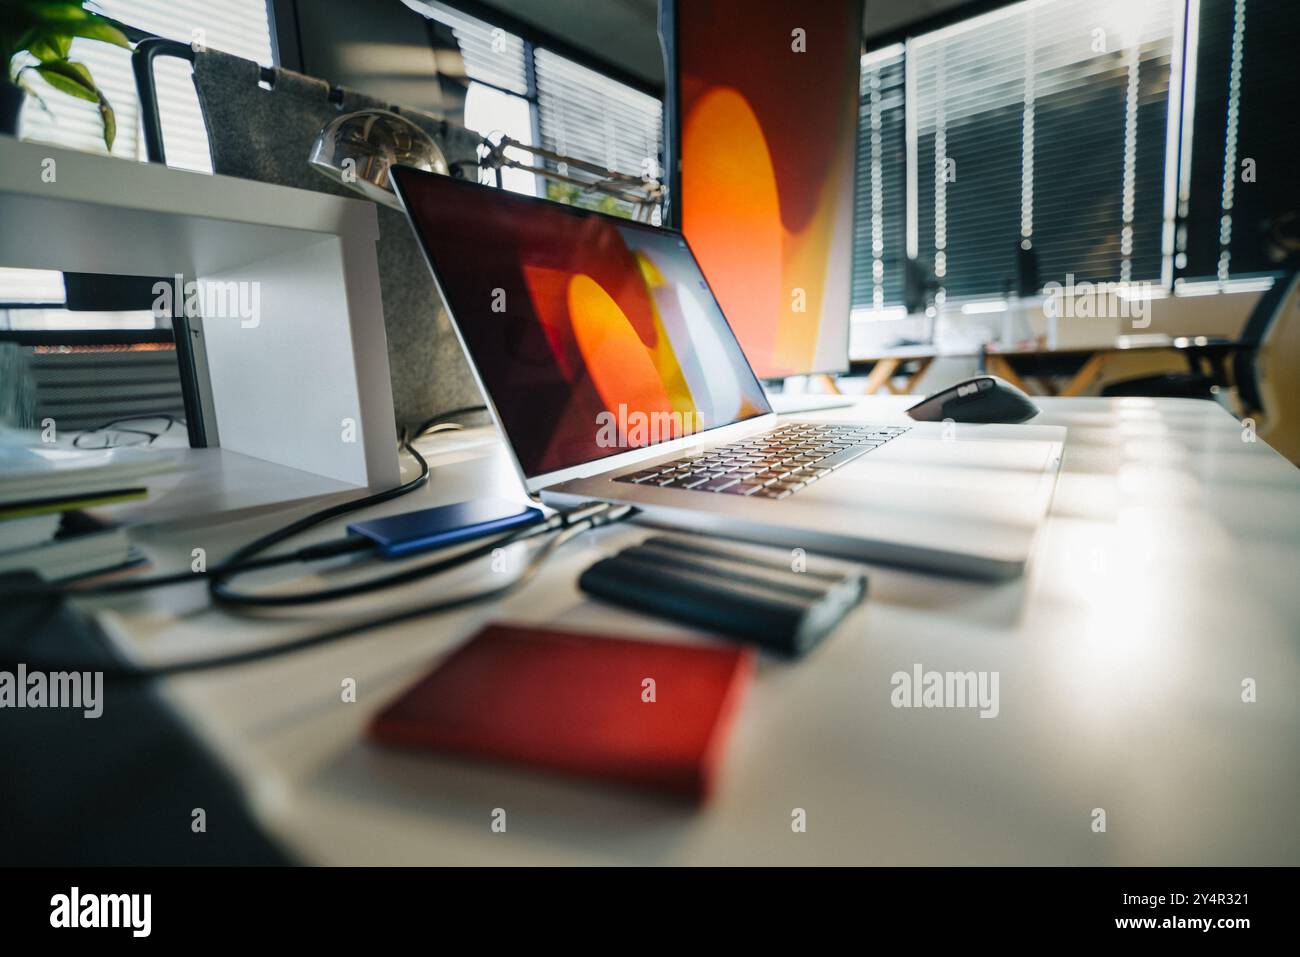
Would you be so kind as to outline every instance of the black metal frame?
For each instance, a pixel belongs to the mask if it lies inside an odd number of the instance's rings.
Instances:
[[[153,69],[154,61],[160,56],[168,56],[195,63],[195,52],[189,44],[160,37],[150,37],[140,41],[132,55],[132,65],[140,107],[141,122],[147,161],[165,166],[165,148]],[[209,446],[202,408],[198,365],[192,345],[193,330],[181,304],[173,304],[172,337],[176,350],[179,375],[186,414],[186,424],[191,447],[200,448]],[[272,72],[263,67],[264,75]]]
[[[154,60],[160,56],[168,56],[184,60],[193,65],[196,53],[189,44],[160,37],[151,37],[140,41],[132,55],[132,66],[140,107],[141,123],[148,162],[162,164],[166,163],[160,112],[158,106],[156,86],[153,74]]]
[[[658,32],[664,63],[665,87],[663,99],[663,129],[662,133],[665,173],[669,193],[663,205],[662,218],[664,224],[680,229],[681,225],[679,206],[677,198],[680,194],[681,167],[678,140],[680,134],[679,95],[676,66],[677,28],[676,5],[675,0],[658,0]]]
[[[268,20],[271,36],[271,46],[275,65],[296,72],[303,72],[302,45],[298,12],[296,0],[266,0]]]

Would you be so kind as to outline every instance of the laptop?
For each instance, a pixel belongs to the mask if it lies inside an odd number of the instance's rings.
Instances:
[[[918,423],[899,416],[887,421],[856,422],[851,411],[826,414],[817,421],[776,416],[682,233],[400,166],[393,169],[394,186],[425,254],[460,341],[530,497],[557,508],[599,501],[634,505],[642,523],[950,574],[997,579],[1022,574],[1051,499],[1066,431],[1059,427]]]

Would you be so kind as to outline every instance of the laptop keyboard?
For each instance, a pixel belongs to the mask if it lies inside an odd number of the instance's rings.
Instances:
[[[833,471],[908,431],[906,426],[820,425],[796,423],[782,426],[743,441],[694,452],[678,459],[616,477],[615,481],[703,492],[783,499],[828,475]]]

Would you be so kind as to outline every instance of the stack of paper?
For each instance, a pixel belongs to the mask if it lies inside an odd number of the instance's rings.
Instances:
[[[68,580],[140,561],[140,556],[132,549],[125,528],[88,514],[87,509],[143,498],[148,494],[143,479],[177,469],[178,457],[141,448],[82,450],[53,446],[28,446],[0,443],[0,574],[22,570],[34,571],[48,581]]]
[[[6,509],[23,502],[73,496],[87,497],[97,493],[112,492],[141,485],[139,479],[176,470],[179,464],[176,456],[145,449],[125,448],[83,450],[54,446],[27,446],[0,444],[0,509]]]

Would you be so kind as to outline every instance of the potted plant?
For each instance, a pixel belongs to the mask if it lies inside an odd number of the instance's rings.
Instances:
[[[111,150],[116,130],[114,111],[85,65],[69,59],[72,40],[77,37],[100,41],[130,49],[129,39],[111,20],[86,8],[85,2],[59,2],[55,0],[0,0],[0,63],[5,69],[0,76],[0,133],[16,136],[22,107],[27,93],[41,99],[26,81],[33,74],[38,75],[55,90],[97,104],[102,121],[105,146]]]

